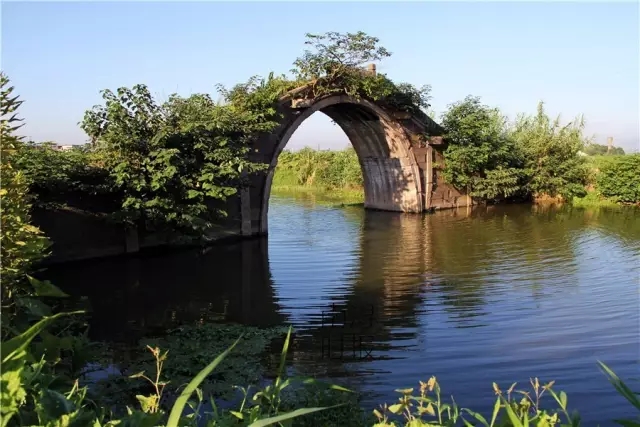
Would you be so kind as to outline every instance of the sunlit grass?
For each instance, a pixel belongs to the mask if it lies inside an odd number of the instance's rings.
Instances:
[[[310,200],[317,204],[324,205],[345,205],[360,204],[364,203],[364,193],[363,189],[354,189],[350,188],[332,189],[324,187],[314,186],[286,185],[276,185],[274,184],[272,188],[272,195],[277,195],[299,199]]]
[[[572,205],[576,207],[585,208],[600,208],[604,207],[609,208],[619,208],[623,206],[618,203],[614,200],[604,197],[600,195],[595,191],[590,191],[583,197],[574,197],[572,201]]]

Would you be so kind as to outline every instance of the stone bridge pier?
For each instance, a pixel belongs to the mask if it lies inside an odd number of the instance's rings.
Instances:
[[[437,137],[442,131],[439,125],[425,115],[419,117],[403,112],[391,111],[363,98],[355,98],[345,95],[334,95],[323,98],[310,100],[298,100],[286,99],[280,104],[281,120],[277,129],[271,133],[263,136],[254,143],[250,156],[253,161],[269,164],[268,170],[252,176],[250,186],[242,190],[240,196],[241,231],[244,236],[268,234],[268,212],[272,181],[279,156],[298,127],[315,112],[320,111],[330,117],[346,134],[357,154],[363,174],[365,201],[365,208],[398,212],[417,213],[432,209],[467,206],[471,200],[443,182],[435,163],[442,164],[442,139]]]

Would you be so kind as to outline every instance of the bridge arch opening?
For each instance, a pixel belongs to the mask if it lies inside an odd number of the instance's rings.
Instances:
[[[408,135],[399,123],[375,103],[362,99],[357,99],[344,95],[335,95],[318,100],[303,108],[296,108],[289,105],[284,110],[284,116],[278,129],[266,139],[258,142],[257,151],[261,158],[269,164],[268,172],[254,186],[260,195],[259,209],[251,208],[252,230],[265,235],[268,231],[268,213],[272,182],[279,157],[294,133],[305,120],[318,111],[328,116],[343,130],[357,154],[363,176],[365,208],[401,212],[422,212],[423,206],[420,171],[413,153]],[[251,197],[251,204],[259,201]]]

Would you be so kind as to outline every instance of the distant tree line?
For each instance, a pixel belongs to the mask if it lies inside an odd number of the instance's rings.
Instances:
[[[624,149],[620,147],[611,147],[610,151],[608,145],[604,145],[593,143],[587,143],[583,151],[586,155],[624,155],[625,153]]]

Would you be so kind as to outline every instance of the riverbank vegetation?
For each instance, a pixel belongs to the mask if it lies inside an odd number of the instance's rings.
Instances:
[[[363,178],[360,165],[355,150],[350,147],[343,150],[315,150],[307,148],[294,152],[285,150],[280,155],[272,184],[272,192],[285,195],[294,193],[311,191],[325,200],[350,204],[364,202]]]
[[[449,144],[444,154],[443,174],[446,181],[470,194],[479,202],[494,203],[513,201],[544,200],[571,202],[579,206],[595,205],[604,206],[640,204],[640,154],[622,155],[601,154],[585,157],[583,149],[593,150],[594,145],[583,134],[584,122],[581,117],[566,125],[560,124],[560,118],[553,119],[544,111],[544,105],[539,103],[536,115],[520,115],[512,122],[497,109],[483,105],[478,97],[469,97],[452,105],[441,117],[445,132],[444,139]],[[307,148],[295,152],[285,151],[280,157],[273,183],[275,192],[295,186],[313,191],[344,190],[363,190],[362,176],[355,151],[351,148],[340,151],[316,150]]]
[[[370,98],[408,111],[426,106],[428,90],[393,83],[384,76],[363,75],[356,66],[388,56],[388,52],[377,46],[377,40],[362,33],[347,35],[332,34],[308,37],[315,49],[296,61],[297,76],[292,80],[271,75],[266,79],[253,79],[230,90],[220,88],[225,102],[216,104],[207,95],[173,96],[165,103],[157,103],[144,85],[103,92],[104,104],[88,111],[81,125],[93,142],[88,148],[63,152],[31,146],[16,135],[20,122],[17,110],[21,103],[3,74],[1,82],[2,109],[1,136],[2,151],[0,200],[2,224],[2,319],[0,393],[2,425],[77,426],[197,426],[335,425],[420,426],[490,425],[517,426],[579,425],[579,417],[569,413],[567,395],[552,390],[553,385],[532,381],[533,391],[515,400],[515,385],[503,392],[494,384],[495,405],[482,413],[459,407],[455,402],[445,403],[436,378],[420,383],[418,389],[399,390],[399,401],[372,411],[361,411],[353,392],[344,388],[290,375],[286,365],[292,331],[287,333],[272,381],[264,381],[254,358],[279,331],[246,331],[226,348],[220,348],[237,329],[215,329],[208,325],[186,325],[162,337],[145,341],[149,356],[131,361],[115,379],[95,380],[88,370],[109,368],[103,343],[90,342],[86,315],[54,284],[31,277],[39,260],[47,256],[48,239],[30,221],[29,213],[33,204],[48,207],[73,204],[131,225],[149,229],[167,227],[201,236],[226,209],[211,209],[210,202],[223,202],[245,184],[246,174],[265,167],[247,160],[248,140],[275,127],[274,101],[301,83],[314,82],[306,89],[314,95],[336,91]],[[459,122],[459,145],[452,158],[466,159],[472,153],[481,153],[485,163],[466,167],[462,161],[450,176],[482,195],[511,196],[514,184],[528,181],[531,191],[574,192],[575,161],[566,154],[573,149],[574,135],[568,131],[566,148],[558,150],[552,164],[571,173],[569,179],[552,179],[550,184],[534,177],[554,176],[546,162],[534,164],[532,176],[507,170],[505,179],[500,179],[500,171],[513,165],[507,152],[495,155],[486,151],[492,142],[460,115],[453,116]],[[610,371],[601,366],[618,391],[640,411],[639,399]],[[239,390],[241,399],[237,406],[218,407],[216,397]],[[331,174],[354,172],[346,162],[324,178],[336,185],[346,182]],[[540,132],[540,146],[548,148],[545,127],[530,125]],[[256,382],[255,391],[250,391],[235,382]],[[542,393],[553,396],[548,405],[539,403]],[[461,109],[478,106],[471,99]]]

